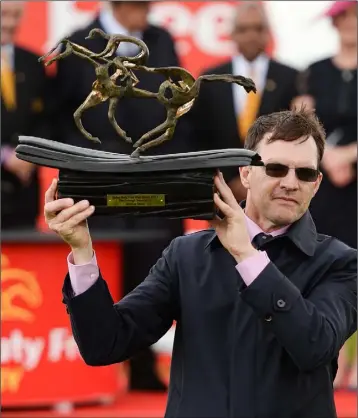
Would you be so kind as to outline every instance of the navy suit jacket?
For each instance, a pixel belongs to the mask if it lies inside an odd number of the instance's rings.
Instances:
[[[69,276],[64,280],[63,295],[71,321],[73,333],[81,353],[86,363],[93,366],[107,365],[123,361],[154,343],[165,334],[175,320],[177,320],[166,417],[299,418],[336,417],[332,384],[337,370],[337,357],[341,347],[357,328],[357,252],[334,238],[318,234],[308,212],[285,233],[266,242],[262,248],[272,260],[252,284],[247,288],[235,267],[235,260],[222,246],[214,231],[209,230],[174,239],[142,283],[118,303],[114,303],[102,275],[84,294],[73,297]]]

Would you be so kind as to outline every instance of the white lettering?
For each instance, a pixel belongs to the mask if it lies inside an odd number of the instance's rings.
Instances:
[[[45,346],[45,340],[41,337],[37,337],[33,338],[24,336],[21,330],[13,330],[8,337],[1,337],[1,365],[13,362],[16,364],[21,364],[25,370],[33,370],[39,365]]]
[[[32,370],[36,368],[39,364],[42,354],[44,350],[45,342],[43,338],[29,339],[25,338],[24,351],[25,349],[25,356],[24,366],[25,370]]]
[[[79,353],[77,345],[73,337],[69,332],[67,328],[56,328],[51,330],[49,334],[48,345],[48,360],[52,362],[59,362],[63,356],[66,360],[73,361],[79,358]]]

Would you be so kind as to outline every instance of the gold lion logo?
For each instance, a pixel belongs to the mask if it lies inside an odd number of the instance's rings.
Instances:
[[[27,322],[34,322],[35,316],[31,310],[38,308],[42,303],[42,292],[34,274],[25,270],[17,268],[11,268],[9,258],[5,255],[1,253],[1,285],[2,289],[1,294],[1,319],[4,321],[13,321],[15,320]],[[19,302],[20,302],[27,307],[19,306]]]

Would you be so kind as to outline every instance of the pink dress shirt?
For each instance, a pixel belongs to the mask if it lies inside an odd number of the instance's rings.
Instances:
[[[71,283],[74,293],[76,296],[88,290],[96,281],[99,275],[99,270],[96,258],[95,251],[92,260],[88,263],[81,265],[75,265],[73,259],[72,251],[67,258],[69,275]],[[266,251],[259,251],[258,253],[237,264],[236,268],[246,285],[249,286],[254,281],[267,265],[270,261]],[[245,215],[245,219],[251,242],[255,236],[263,232],[261,228]],[[272,232],[269,234],[275,236],[282,234],[288,229],[288,226]]]

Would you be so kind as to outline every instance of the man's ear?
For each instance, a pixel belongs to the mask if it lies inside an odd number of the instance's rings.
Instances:
[[[251,171],[251,167],[247,166],[245,166],[239,168],[240,173],[240,177],[242,185],[247,189],[249,189],[249,178]]]
[[[323,179],[323,173],[320,173],[317,180],[316,179],[314,190],[313,196],[315,196],[318,191],[320,186]]]

